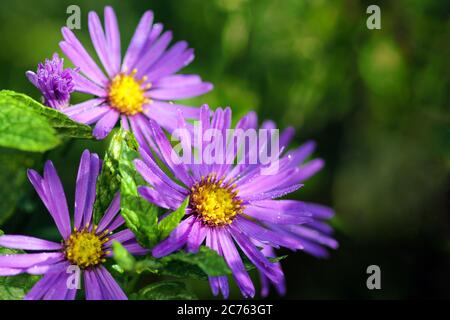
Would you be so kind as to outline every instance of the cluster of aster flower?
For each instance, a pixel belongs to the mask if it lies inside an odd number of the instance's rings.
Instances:
[[[331,236],[332,230],[325,222],[334,215],[332,208],[296,200],[278,199],[301,188],[304,182],[322,168],[324,163],[321,159],[308,160],[316,147],[312,141],[293,149],[288,147],[295,134],[292,128],[284,129],[279,138],[280,151],[277,171],[267,175],[260,174],[264,164],[196,163],[192,164],[174,160],[174,150],[166,134],[180,128],[192,128],[191,120],[200,122],[202,133],[211,128],[225,133],[231,127],[231,108],[211,110],[206,105],[200,108],[177,104],[172,101],[198,96],[210,91],[214,87],[197,76],[177,73],[193,60],[194,53],[183,40],[171,45],[172,32],[163,30],[162,24],[153,22],[153,12],[144,13],[123,59],[117,18],[112,8],[106,6],[104,29],[96,12],[89,13],[89,31],[94,48],[103,67],[98,66],[71,30],[66,27],[62,29],[63,40],[59,46],[76,68],[64,69],[62,59],[56,54],[38,66],[37,72],[27,72],[28,79],[41,91],[45,105],[59,110],[75,121],[94,126],[93,135],[98,139],[104,139],[117,124],[134,134],[139,144],[140,158],[134,161],[136,169],[149,185],[139,187],[139,194],[149,202],[170,212],[178,209],[186,198],[190,199],[184,218],[168,237],[152,248],[142,248],[130,230],[126,228],[116,232],[125,222],[120,213],[120,193],[116,196],[98,224],[93,223],[93,210],[96,194],[96,182],[101,169],[101,161],[98,156],[86,150],[81,157],[76,184],[74,214],[72,224],[62,184],[51,161],[45,164],[43,176],[29,169],[28,176],[34,188],[51,215],[61,235],[60,243],[19,235],[0,235],[0,246],[27,252],[0,256],[0,276],[12,276],[24,273],[44,275],[26,295],[26,299],[74,299],[78,290],[67,285],[70,274],[65,270],[72,265],[78,266],[83,272],[84,291],[87,299],[127,299],[126,295],[104,266],[104,262],[111,256],[112,241],[118,241],[133,255],[151,254],[155,258],[163,257],[179,250],[196,253],[201,245],[205,245],[224,257],[243,296],[254,297],[255,288],[243,261],[243,254],[257,269],[261,275],[262,295],[266,297],[271,282],[280,294],[285,294],[285,279],[280,263],[272,259],[276,257],[274,249],[282,248],[304,251],[316,257],[327,257],[326,247],[334,249],[339,245]],[[256,114],[251,112],[239,120],[235,127],[242,130],[275,128],[273,121],[266,121],[259,128]],[[229,296],[229,285],[227,276],[209,277],[213,295]],[[260,151],[252,146],[242,149],[238,145],[231,153],[234,158],[242,151],[244,158],[249,158]],[[72,92],[80,92],[92,95],[92,99],[73,105],[69,104]],[[226,141],[219,141],[224,153],[229,153]],[[192,142],[183,141],[186,148],[196,148]],[[224,139],[220,136],[211,139]]]

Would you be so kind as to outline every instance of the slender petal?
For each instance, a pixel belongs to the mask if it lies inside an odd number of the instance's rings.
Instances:
[[[95,270],[89,270],[89,269],[84,271],[83,276],[84,274],[84,284],[86,299],[89,300],[102,300],[103,296],[102,292],[100,288],[100,284],[95,274]]]
[[[55,250],[60,250],[62,247],[60,243],[53,242],[32,237],[17,235],[5,235],[0,237],[0,246],[13,249],[32,250],[50,251]]]
[[[112,300],[127,300],[127,298],[124,292],[106,269],[105,267],[101,266],[94,270],[98,280],[100,280],[99,284],[103,287],[103,293],[108,292],[109,294],[109,298]],[[103,297],[104,299],[107,297]]]
[[[174,230],[172,232],[169,237],[154,247],[152,251],[152,255],[157,258],[162,257],[175,251],[181,248],[186,242],[191,230],[194,219],[192,216],[181,222],[179,226]]]
[[[252,282],[248,274],[236,248],[230,236],[227,231],[223,232],[219,232],[218,235],[220,244],[223,251],[223,254],[226,261],[233,273],[233,275],[236,280],[238,286],[245,297],[253,297],[255,293],[255,290]]]
[[[100,118],[95,127],[93,131],[93,135],[99,140],[103,139],[109,134],[116,124],[118,120],[120,115],[117,111],[110,109],[110,111],[105,114]]]
[[[113,9],[109,6],[107,6],[104,11],[105,19],[105,28],[106,38],[108,50],[110,53],[111,70],[112,74],[116,74],[120,72],[121,54],[121,43],[118,23],[117,18]]]
[[[107,229],[111,231],[111,229],[108,229],[117,215],[120,209],[120,192],[116,193],[110,205],[106,211],[104,215],[100,221],[97,229],[99,233],[101,233]]]
[[[85,150],[82,155],[80,162],[76,184],[75,203],[75,207],[74,224],[75,228],[80,229],[85,225],[91,223],[92,212],[96,194],[96,183],[100,168],[100,160],[96,154],[92,154],[87,150]]]

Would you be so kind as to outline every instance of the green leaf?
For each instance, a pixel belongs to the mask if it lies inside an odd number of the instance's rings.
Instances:
[[[191,300],[196,299],[196,296],[188,290],[183,282],[177,281],[160,281],[162,282],[153,283],[142,289],[136,294],[132,294],[130,299],[137,300]]]
[[[121,213],[125,220],[127,226],[135,235],[138,242],[143,246],[149,248],[153,247],[158,241],[158,208],[140,196],[138,192],[138,186],[144,184],[144,182],[136,170],[133,162],[138,156],[137,148],[138,146],[132,134],[126,131],[121,130],[118,134],[123,138],[121,139],[122,151],[119,160],[119,167],[121,199]]]
[[[181,251],[165,257],[161,259],[166,265],[165,267],[174,275],[178,274],[182,274],[188,271],[194,274],[203,274],[201,277],[205,275],[212,276],[221,276],[230,274],[230,270],[227,265],[222,256],[221,256],[215,251],[204,246],[202,246],[196,254]],[[202,272],[192,272],[199,268]]]
[[[125,220],[127,227],[135,234],[136,238],[141,245],[150,248],[156,244],[158,240],[158,208],[144,199],[138,194],[137,187],[145,183],[136,170],[133,162],[138,156],[137,149],[138,145],[131,133],[125,130],[120,129],[113,134],[107,151],[105,156],[101,173],[97,182],[97,198],[94,207],[94,219],[97,224],[98,222],[110,204],[115,194],[120,190],[121,196],[121,213]]]
[[[40,276],[34,276],[27,274],[20,274],[22,275],[4,277],[0,277],[0,300],[21,300],[25,295],[40,278]],[[10,249],[6,248],[0,247],[0,255],[23,253],[23,251]],[[4,234],[0,229],[0,236]]]
[[[116,241],[114,241],[112,245],[113,252],[114,254],[114,258],[117,263],[121,268],[122,270],[127,271],[132,271],[134,268],[136,262],[133,256],[124,248],[122,244]]]
[[[204,246],[202,246],[196,254],[180,251],[171,255],[158,259],[152,257],[148,257],[143,260],[137,262],[135,266],[135,272],[140,273],[146,271],[162,275],[174,276],[181,278],[190,278],[206,280],[208,276],[223,276],[231,273],[231,272],[223,258],[214,251]]]
[[[101,172],[97,180],[96,194],[97,194],[94,206],[94,220],[97,224],[111,203],[115,195],[120,189],[119,162],[122,155],[124,146],[123,141],[127,135],[122,131],[117,131],[112,136],[104,157]]]
[[[19,191],[23,189],[27,181],[26,176],[26,169],[33,166],[34,160],[32,155],[9,149],[0,148],[0,226],[14,213],[14,210],[18,202],[24,193]]]
[[[74,121],[60,111],[47,107],[28,96],[24,94],[2,89],[0,92],[0,101],[2,97],[6,98],[13,99],[20,110],[32,111],[36,115],[38,115],[46,119],[53,129],[55,129],[58,134],[63,137],[74,138],[81,138],[92,139],[92,131],[91,127]]]
[[[39,152],[43,152],[54,148],[61,142],[55,131],[46,118],[36,113],[22,102],[2,93],[0,91],[0,146],[26,151]]]
[[[168,237],[173,230],[177,227],[183,217],[184,217],[186,209],[189,203],[189,197],[187,197],[183,202],[179,208],[175,211],[171,213],[159,222],[158,228],[160,233],[160,240],[162,240]]]

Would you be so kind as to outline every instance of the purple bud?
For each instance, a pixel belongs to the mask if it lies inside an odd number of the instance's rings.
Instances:
[[[51,60],[46,59],[45,62],[38,65],[37,74],[29,70],[26,75],[30,81],[41,91],[44,100],[44,104],[52,108],[60,110],[68,106],[69,104],[71,92],[74,92],[75,87],[73,77],[74,70],[69,68],[63,69],[64,60],[60,58],[56,52]]]

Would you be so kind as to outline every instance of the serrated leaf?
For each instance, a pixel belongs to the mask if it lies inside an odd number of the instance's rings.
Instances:
[[[121,213],[124,218],[126,225],[135,235],[138,242],[144,247],[151,248],[156,244],[158,239],[157,219],[157,208],[146,200],[138,196],[125,195],[121,195]]]
[[[189,203],[189,197],[187,197],[176,211],[173,212],[168,215],[163,219],[162,219],[158,225],[158,227],[160,234],[160,240],[162,240],[168,237],[173,230],[178,226],[181,220],[184,216],[186,211],[186,209]]]
[[[121,213],[125,221],[127,226],[135,235],[138,242],[143,246],[149,248],[153,247],[158,241],[158,208],[140,196],[137,189],[138,185],[143,184],[142,179],[136,170],[133,162],[138,156],[137,150],[138,146],[132,134],[122,130],[117,134],[121,136],[122,151],[119,158],[119,168],[121,200]]]
[[[92,129],[88,126],[74,121],[60,111],[45,106],[39,102],[24,94],[8,90],[2,90],[0,93],[0,97],[8,97],[14,99],[19,105],[21,110],[31,111],[47,120],[49,124],[54,128],[59,136],[71,138],[81,138],[92,139]]]
[[[47,119],[26,107],[26,105],[10,96],[6,95],[0,93],[0,146],[26,151],[39,152],[43,152],[55,148],[60,142],[58,135]]]
[[[112,244],[113,254],[114,252],[114,258],[117,263],[121,268],[122,270],[127,271],[131,271],[134,269],[136,261],[135,260],[133,256],[124,248],[122,244],[116,241],[115,240]]]
[[[186,286],[183,282],[177,281],[160,281],[162,282],[153,283],[142,289],[136,294],[131,294],[131,299],[136,300],[191,300],[196,299],[196,296],[186,288]]]
[[[121,158],[123,150],[123,141],[125,138],[125,134],[121,131],[117,131],[112,136],[104,156],[101,172],[97,180],[96,195],[96,200],[94,204],[94,220],[97,224],[112,201],[115,195],[120,190],[119,159]]]

